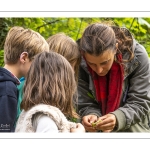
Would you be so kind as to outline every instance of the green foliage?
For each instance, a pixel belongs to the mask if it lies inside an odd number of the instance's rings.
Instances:
[[[78,119],[76,118],[70,118],[72,119],[68,119],[72,122],[73,122],[77,123],[78,121]]]
[[[0,66],[3,66],[4,64],[4,50],[0,50]]]
[[[0,49],[3,49],[3,47],[5,39],[7,32],[8,28],[8,24],[5,22],[5,18],[0,18]]]
[[[62,17],[56,18],[46,18],[42,17],[44,18],[0,18],[0,49],[4,49],[4,41],[7,33],[10,28],[14,26],[22,26],[26,28],[30,28],[38,32],[46,39],[50,36],[59,32],[63,32],[74,39],[75,40],[81,38],[83,32],[88,25],[97,22],[110,22],[116,25],[128,28],[132,33],[138,42],[142,44],[146,49],[150,57],[150,18],[100,18],[73,18],[60,18]],[[0,64],[2,67],[3,63],[3,51],[0,51]]]

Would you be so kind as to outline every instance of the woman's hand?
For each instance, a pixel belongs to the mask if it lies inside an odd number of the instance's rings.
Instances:
[[[85,132],[85,128],[84,127],[81,123],[77,123],[76,126],[76,128],[72,128],[71,127],[70,132],[74,133]]]
[[[111,132],[114,128],[115,127],[117,122],[116,123],[116,119],[115,115],[111,114],[106,114],[108,115],[105,115],[101,117],[98,118],[98,120],[101,120],[96,126],[95,128],[98,130],[102,130],[104,132]]]
[[[86,130],[86,131],[91,132],[97,132],[97,131],[94,127],[93,129],[92,123],[97,121],[98,117],[95,115],[86,115],[88,116],[84,116],[82,119],[82,123]]]

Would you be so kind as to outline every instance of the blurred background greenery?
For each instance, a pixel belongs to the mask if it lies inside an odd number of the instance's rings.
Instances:
[[[89,24],[97,22],[109,22],[115,25],[128,28],[131,32],[137,41],[143,45],[146,49],[149,56],[150,56],[150,18],[100,18],[72,18],[68,17],[70,18],[0,18],[0,66],[4,66],[4,60],[3,49],[6,36],[9,29],[14,26],[21,26],[26,28],[30,28],[38,32],[46,39],[50,36],[59,32],[63,32],[74,39],[74,40],[78,40],[81,36],[84,30]]]

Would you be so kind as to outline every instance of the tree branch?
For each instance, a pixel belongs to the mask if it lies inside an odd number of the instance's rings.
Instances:
[[[76,37],[76,41],[77,41],[79,33],[80,32],[83,19],[82,17],[81,20],[78,32]]]
[[[50,24],[56,23],[57,22],[61,20],[53,20],[55,21],[47,22],[47,23],[42,25],[38,27],[37,28],[38,31],[40,28]]]
[[[135,18],[133,18],[133,20],[129,28],[129,30],[130,30],[135,20]]]

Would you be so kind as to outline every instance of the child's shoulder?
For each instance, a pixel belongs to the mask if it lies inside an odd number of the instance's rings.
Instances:
[[[8,70],[4,68],[0,67],[0,95],[6,95],[4,94],[9,95],[16,95],[17,89],[16,85],[20,83],[19,82],[17,78],[10,72]]]

